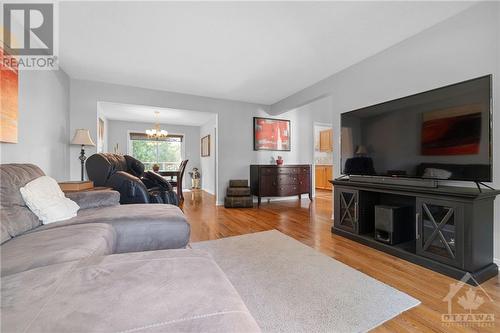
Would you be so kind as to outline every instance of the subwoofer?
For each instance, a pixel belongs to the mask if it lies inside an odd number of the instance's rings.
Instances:
[[[375,239],[381,242],[389,244],[396,244],[412,240],[412,211],[411,207],[403,207],[383,205],[375,205]]]

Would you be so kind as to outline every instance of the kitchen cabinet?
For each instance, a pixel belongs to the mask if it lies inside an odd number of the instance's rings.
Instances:
[[[326,130],[320,131],[319,142],[319,150],[322,152],[332,152],[333,150],[333,129],[330,129]]]
[[[333,176],[333,167],[330,165],[316,165],[315,168],[315,188],[330,190],[332,189],[332,186],[330,182],[329,184],[329,180],[331,180]]]

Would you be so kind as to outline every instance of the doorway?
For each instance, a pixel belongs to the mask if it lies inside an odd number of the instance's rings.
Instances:
[[[151,106],[98,101],[97,106],[97,114],[96,121],[102,125],[102,137],[97,139],[102,152],[131,155],[141,161],[147,170],[152,170],[155,166],[159,172],[176,171],[182,160],[188,160],[182,183],[182,193],[193,191],[191,173],[195,173],[192,168],[196,168],[201,175],[201,189],[212,195],[216,196],[217,170],[217,136],[218,119],[216,113],[199,111],[163,108]],[[165,132],[164,138],[152,140],[148,139],[147,132],[153,129]],[[207,136],[209,143],[207,153],[202,155],[202,139]]]
[[[313,160],[314,164],[314,172],[315,176],[314,185],[316,191],[332,191],[332,186],[329,180],[333,179],[333,133],[332,124],[324,123],[314,123],[314,156]]]

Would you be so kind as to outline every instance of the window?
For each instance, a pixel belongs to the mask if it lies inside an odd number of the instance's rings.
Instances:
[[[177,170],[182,160],[182,147],[183,135],[169,135],[165,138],[161,139],[151,139],[144,133],[130,133],[130,155],[139,160],[144,164],[146,170],[152,170],[154,164],[158,164],[160,166],[160,170]]]

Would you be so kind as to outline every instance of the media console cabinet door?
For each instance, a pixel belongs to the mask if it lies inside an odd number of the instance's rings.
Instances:
[[[463,233],[464,227],[464,211],[465,205],[454,201],[441,200],[430,198],[417,198],[416,216],[417,236],[417,254],[457,267],[463,268],[464,237]]]
[[[338,187],[334,187],[334,201],[335,205],[334,210],[334,227],[345,230],[354,233],[358,233],[359,198],[359,194],[358,190],[355,190]]]

